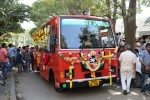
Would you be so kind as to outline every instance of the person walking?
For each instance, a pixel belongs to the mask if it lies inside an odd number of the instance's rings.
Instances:
[[[31,47],[30,50],[30,55],[31,61],[32,71],[34,71],[34,54],[33,56],[34,47]]]
[[[23,57],[23,59],[25,62],[24,70],[25,72],[29,72],[30,70],[30,65],[31,59],[29,50],[29,46],[27,45],[25,48],[25,53]]]
[[[128,43],[126,46],[125,44],[125,51],[121,53],[120,57],[119,58],[120,63],[121,65],[120,70],[121,80],[123,92],[124,95],[128,95],[126,94],[130,93],[130,88],[131,80],[134,74],[134,78],[136,74],[136,55],[131,51],[131,47]]]
[[[10,64],[11,65],[11,69],[12,69],[15,63],[14,61],[15,57],[15,53],[16,51],[12,44],[7,45],[9,46],[8,51]]]
[[[2,43],[0,51],[0,61],[2,65],[2,72],[1,77],[6,78],[6,75],[8,71],[9,71],[11,66],[10,65],[8,57],[9,56],[7,50],[6,51],[7,46],[6,43]]]
[[[34,68],[38,66],[38,61],[39,57],[38,56],[39,52],[39,48],[40,47],[36,46],[35,45],[33,53],[34,59],[34,66],[33,64],[34,70],[37,68]]]
[[[17,50],[15,64],[16,62],[16,66],[18,69],[19,74],[21,71],[22,73],[22,66],[23,68],[22,63],[23,65],[22,57],[19,47]]]
[[[23,65],[23,69],[25,72],[25,60],[24,62],[25,54],[25,50],[26,52],[25,47],[24,45],[21,50],[21,53],[23,62],[22,67]]]
[[[141,86],[141,92],[144,92],[143,86],[145,81],[145,75],[150,69],[150,43],[147,43],[146,45],[146,49],[140,52],[139,55],[139,59],[142,65],[142,70],[141,68],[142,73],[142,77]]]
[[[120,63],[118,59],[118,78],[119,78],[117,83],[118,83],[120,86],[121,82],[120,69]],[[124,46],[120,46],[118,49],[117,56],[119,58],[121,54],[124,50]]]

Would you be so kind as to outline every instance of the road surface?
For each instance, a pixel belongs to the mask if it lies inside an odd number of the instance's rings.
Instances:
[[[70,90],[67,90],[62,93],[58,93],[56,92],[51,84],[40,76],[38,72],[35,72],[25,73],[24,72],[20,74],[16,74],[16,88],[17,96],[19,99],[20,100],[150,100],[150,97],[148,97],[143,94],[141,94],[139,89],[137,88],[131,88],[131,93],[127,95],[123,95],[122,92],[122,90],[120,86],[114,85],[113,86],[105,85],[101,88],[96,87],[92,88],[78,88]]]

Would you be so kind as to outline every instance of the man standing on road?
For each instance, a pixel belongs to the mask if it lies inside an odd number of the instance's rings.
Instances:
[[[142,78],[141,87],[144,85],[145,80],[145,76],[146,72],[148,72],[149,69],[150,71],[150,43],[147,43],[146,46],[146,50],[141,51],[139,55],[139,58],[142,65]],[[144,92],[142,87],[141,90],[141,92]]]
[[[25,48],[25,53],[23,57],[23,59],[25,62],[24,70],[25,72],[29,72],[30,70],[30,65],[31,59],[29,50],[29,46],[28,44]]]
[[[8,57],[8,53],[6,49],[7,47],[6,43],[2,43],[0,51],[0,61],[2,64],[2,73],[1,77],[5,78],[8,71],[9,71],[10,67],[10,65]]]
[[[128,43],[126,46],[125,44],[125,51],[121,53],[121,54],[118,60],[120,61],[121,66],[120,68],[121,80],[123,92],[123,94],[127,95],[130,91],[129,88],[130,90],[130,85],[132,77],[136,75],[136,55],[131,51],[131,47]]]
[[[38,46],[35,46],[34,50],[33,50],[34,62],[33,60],[34,64],[33,67],[36,66],[38,66],[37,61],[38,63],[38,48],[39,50]],[[34,67],[33,69],[35,70]]]
[[[34,71],[34,57],[33,53],[34,51],[34,47],[31,47],[30,50],[30,55],[31,61],[32,71]]]
[[[11,69],[12,69],[15,63],[14,61],[15,57],[15,53],[16,51],[12,44],[7,45],[9,46],[8,50],[9,56],[10,66],[11,64]]]

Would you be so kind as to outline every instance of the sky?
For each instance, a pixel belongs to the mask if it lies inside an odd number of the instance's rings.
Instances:
[[[139,18],[150,17],[150,13],[147,13],[150,11],[150,7],[142,7],[142,11],[143,10],[140,14],[137,14],[137,18]]]
[[[136,15],[136,20],[137,30],[135,31],[141,31],[145,30],[145,31],[149,30],[149,27],[145,27],[144,24],[145,20],[149,17],[150,17],[150,12],[149,14],[150,8],[150,7],[142,7],[142,12]],[[118,19],[116,23],[116,32],[123,32],[124,28],[122,27],[124,27],[123,20],[122,19]]]
[[[31,6],[33,2],[38,1],[36,0],[19,0],[19,2],[26,4],[30,6]]]
[[[27,22],[24,22],[20,25],[25,29],[30,29],[34,27],[35,27],[34,23],[31,21]],[[33,2],[37,1],[35,0],[19,0],[20,3],[22,3],[26,4],[30,6],[34,3]]]

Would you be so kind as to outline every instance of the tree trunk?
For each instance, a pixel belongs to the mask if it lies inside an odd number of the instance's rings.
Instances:
[[[129,4],[129,8],[127,13],[126,16],[123,17],[124,23],[124,30],[125,36],[126,44],[130,44],[132,48],[132,50],[135,46],[135,40],[136,26],[136,0],[130,0]]]
[[[114,26],[114,30],[116,26],[116,20],[117,18],[116,17],[118,5],[117,4],[117,0],[113,0],[113,4],[114,10],[112,17],[113,22]]]
[[[107,0],[106,1],[106,3],[108,12],[107,17],[110,19],[112,19],[114,28],[115,29],[116,24],[116,17],[118,5],[117,4],[117,0],[111,0],[113,1]],[[113,3],[113,12],[111,6],[112,4],[110,3]],[[114,33],[115,31],[114,29]]]
[[[106,0],[106,2],[108,13],[107,17],[110,19],[111,19],[111,11],[110,4],[110,0]]]
[[[129,43],[134,49],[135,45],[135,41],[136,27],[136,0],[130,0],[130,2],[129,9],[131,17],[130,15],[129,20],[129,28],[131,35],[129,35]],[[131,21],[130,22],[130,20],[131,20]]]

